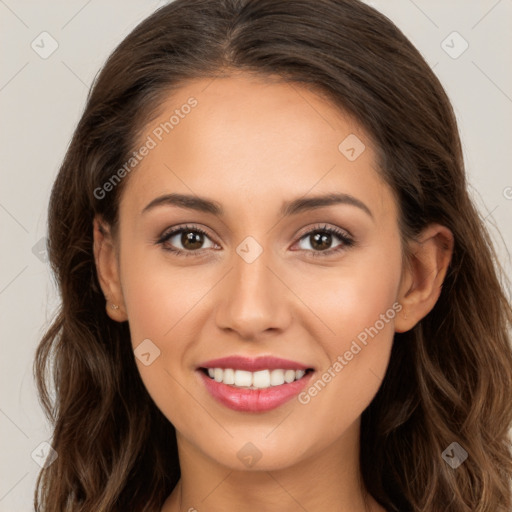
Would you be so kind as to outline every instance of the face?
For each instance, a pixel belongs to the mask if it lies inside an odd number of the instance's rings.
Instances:
[[[140,143],[152,146],[127,178],[120,204],[120,223],[116,240],[122,309],[126,314],[142,380],[157,406],[176,428],[179,438],[205,457],[232,468],[246,468],[244,452],[261,454],[257,469],[284,468],[340,443],[359,423],[360,416],[376,394],[386,371],[395,329],[403,263],[396,204],[392,192],[379,176],[372,142],[359,125],[328,102],[298,84],[273,83],[240,75],[225,78],[191,81],[163,105],[160,117],[147,126]],[[175,114],[171,127],[161,128]],[[242,358],[215,362],[215,358]]]

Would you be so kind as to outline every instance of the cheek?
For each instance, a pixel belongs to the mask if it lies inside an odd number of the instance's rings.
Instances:
[[[305,407],[306,413],[318,418],[320,424],[329,424],[337,429],[346,427],[359,416],[375,396],[385,374],[392,346],[394,333],[394,319],[401,309],[397,296],[401,273],[401,258],[400,245],[396,244],[387,251],[371,252],[353,260],[338,272],[335,280],[329,272],[323,277],[317,274],[301,281],[302,294],[307,293],[308,305],[327,327],[316,331],[315,337],[321,344],[324,354],[323,363],[316,378],[299,400]]]
[[[121,278],[124,301],[127,312],[130,329],[131,342],[137,356],[138,347],[144,342],[158,355],[150,365],[141,364],[141,360],[136,360],[139,371],[146,387],[156,403],[164,408],[169,401],[170,391],[173,392],[175,407],[182,403],[177,399],[180,389],[181,375],[194,367],[190,352],[201,336],[201,330],[205,321],[205,308],[214,284],[220,278],[214,267],[180,266],[172,263],[158,251],[134,244],[130,245],[127,241],[121,256]],[[183,403],[187,403],[191,397],[184,394]]]
[[[206,280],[198,280],[198,269],[193,267],[189,268],[173,266],[156,251],[140,250],[136,248],[132,251],[127,251],[123,258],[121,268],[121,277],[124,300],[129,320],[132,339],[134,345],[146,338],[152,339],[162,347],[165,340],[172,338],[173,332],[179,329],[180,325],[200,302],[208,289]]]
[[[388,339],[393,330],[393,320],[396,315],[396,304],[401,274],[401,255],[399,243],[384,250],[362,251],[352,254],[338,269],[324,268],[322,272],[304,273],[295,284],[299,295],[307,298],[307,304],[315,315],[328,327],[320,338],[326,351],[332,358],[349,349],[351,341],[358,337],[364,342],[365,332],[377,323],[377,327]]]
[[[148,258],[138,257],[137,251],[133,251],[129,256],[124,258],[122,269],[123,294],[129,320],[131,341],[136,357],[139,347],[145,346],[144,353],[150,353],[148,360],[136,358],[137,367],[145,387],[157,406],[176,428],[185,430],[190,427],[184,419],[189,417],[191,399],[184,386],[183,372],[189,362],[186,358],[190,345],[196,337],[194,331],[199,325],[191,320],[201,306],[201,299],[208,290],[206,282],[198,282],[197,277],[193,270],[173,268],[168,264],[148,261]],[[195,422],[199,424],[207,420],[198,413]]]

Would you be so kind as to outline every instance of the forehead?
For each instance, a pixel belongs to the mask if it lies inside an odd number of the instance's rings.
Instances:
[[[148,142],[151,147],[130,176],[122,201],[128,198],[135,208],[142,209],[148,201],[159,195],[178,191],[206,196],[245,210],[264,204],[269,207],[274,203],[278,209],[283,201],[303,195],[336,191],[353,195],[376,207],[390,208],[391,192],[380,178],[372,142],[358,123],[326,99],[299,84],[270,81],[241,74],[237,76],[194,80],[171,94],[160,107],[158,116],[147,125],[140,140],[140,146]]]

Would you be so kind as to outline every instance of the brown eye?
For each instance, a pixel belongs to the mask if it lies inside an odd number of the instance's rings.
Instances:
[[[197,227],[186,227],[177,228],[166,232],[157,240],[157,243],[162,245],[165,250],[176,253],[186,255],[193,255],[194,252],[199,252],[203,249],[214,248],[215,245],[205,231]]]
[[[200,249],[204,241],[204,235],[201,233],[189,231],[187,232],[182,232],[181,236],[180,241],[182,245],[185,249],[193,250]]]
[[[345,249],[354,245],[354,240],[345,232],[337,228],[325,226],[323,227],[314,229],[302,236],[299,242],[299,248],[308,252],[315,256],[321,255],[323,253],[330,254]],[[307,242],[305,247],[300,247],[301,242]],[[332,247],[336,240],[339,240],[338,244]]]
[[[310,245],[315,249],[320,250],[324,250],[329,249],[332,242],[332,235],[329,233],[318,232],[311,235],[309,235],[310,239]]]

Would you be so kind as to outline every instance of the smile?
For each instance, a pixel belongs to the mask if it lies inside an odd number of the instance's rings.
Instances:
[[[304,377],[307,370],[279,369],[270,370],[270,369],[261,370],[256,372],[227,368],[228,369],[216,368],[203,369],[208,373],[210,378],[216,381],[239,388],[254,389],[265,389],[274,386],[279,386],[287,383],[291,383]]]
[[[197,369],[197,373],[209,393],[216,401],[233,410],[244,412],[263,412],[279,407],[300,393],[311,379],[314,369],[303,364],[283,359],[268,356],[254,359],[240,356],[232,356],[202,363]]]

